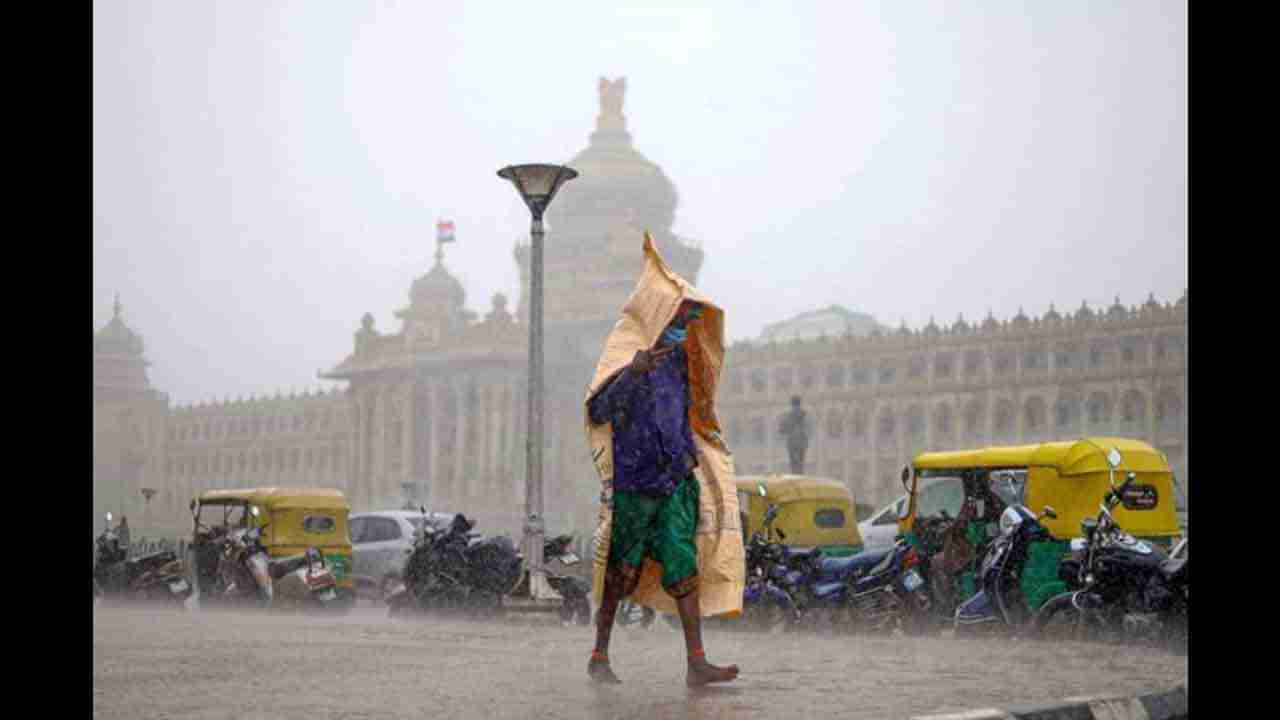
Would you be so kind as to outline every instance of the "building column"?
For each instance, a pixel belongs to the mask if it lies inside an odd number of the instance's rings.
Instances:
[[[468,379],[464,377],[458,385],[457,402],[457,411],[454,430],[455,443],[454,464],[454,480],[453,484],[454,496],[460,501],[471,495],[470,480],[466,471],[466,458],[467,454],[466,439],[466,432],[468,413]]]
[[[927,452],[935,450],[934,437],[934,407],[928,400],[935,397],[930,393],[927,397],[921,400],[922,415],[924,426],[924,448]]]
[[[431,415],[431,431],[428,439],[429,467],[429,476],[430,480],[426,499],[429,507],[440,504],[446,492],[443,482],[447,475],[441,462],[440,439],[444,426],[444,413],[445,391],[443,383],[431,381],[427,412]]]
[[[402,403],[401,412],[401,473],[396,483],[401,484],[410,482],[417,483],[418,479],[414,469],[414,463],[415,457],[414,446],[416,422],[415,411],[415,381],[410,381],[402,385],[401,392]]]

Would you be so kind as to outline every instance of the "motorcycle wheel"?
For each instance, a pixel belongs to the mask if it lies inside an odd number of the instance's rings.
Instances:
[[[1032,635],[1038,639],[1054,642],[1094,642],[1106,640],[1108,635],[1105,621],[1096,613],[1083,611],[1070,604],[1048,609],[1043,615],[1036,617],[1032,627]]]
[[[472,619],[483,620],[491,620],[499,616],[502,610],[501,595],[488,591],[472,590],[469,596],[468,614]]]
[[[904,636],[911,637],[917,637],[936,634],[938,627],[936,627],[928,607],[923,607],[917,596],[908,596],[903,600],[903,604],[899,618],[899,626]]]
[[[758,605],[752,606],[746,614],[745,628],[753,631],[767,633],[782,632],[788,629],[789,625],[786,610],[773,603],[765,603]]]

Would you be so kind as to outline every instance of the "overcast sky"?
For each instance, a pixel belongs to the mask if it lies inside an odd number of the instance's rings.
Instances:
[[[566,161],[586,145],[598,110],[597,77],[628,77],[625,111],[636,148],[663,168],[680,193],[673,231],[701,242],[707,256],[696,284],[725,307],[730,339],[756,337],[765,324],[834,302],[894,326],[982,318],[1092,305],[1176,300],[1187,286],[1187,23],[1185,2],[1141,2],[630,3],[580,2],[221,2],[112,0],[94,3],[94,322],[101,328],[119,291],[126,322],[145,337],[152,383],[178,403],[325,386],[315,375],[347,356],[362,313],[372,311],[382,332],[399,331],[393,311],[407,305],[409,284],[431,266],[436,218],[454,218],[459,242],[447,248],[446,265],[464,282],[468,306],[483,315],[496,291],[518,299],[518,277],[510,250],[530,219],[512,188],[493,174],[506,163]]]

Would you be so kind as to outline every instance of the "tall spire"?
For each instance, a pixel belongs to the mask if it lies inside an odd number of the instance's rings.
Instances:
[[[119,319],[121,314],[122,307],[119,298],[119,293],[116,291],[113,306],[113,319]]]

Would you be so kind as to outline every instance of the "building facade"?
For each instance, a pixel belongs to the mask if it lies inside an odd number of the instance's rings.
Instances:
[[[901,494],[899,471],[919,451],[1030,443],[1092,435],[1112,435],[1140,439],[1164,451],[1185,489],[1187,452],[1186,294],[1174,304],[1160,304],[1152,297],[1140,308],[1126,308],[1118,302],[1100,313],[1083,304],[1075,314],[1062,315],[1052,308],[1042,317],[1032,319],[1021,313],[1004,323],[990,316],[977,326],[960,319],[945,329],[932,322],[918,332],[903,328],[887,334],[878,329],[865,336],[851,334],[780,343],[740,343],[729,349],[719,403],[739,473],[781,472],[787,468],[785,444],[777,429],[794,396],[800,396],[810,422],[806,472],[844,480],[853,490],[857,502],[881,506]]]
[[[512,249],[521,277],[519,306],[513,314],[504,295],[496,294],[483,318],[465,309],[465,291],[437,250],[434,265],[409,288],[407,305],[394,313],[401,326],[383,333],[366,312],[354,334],[352,352],[321,377],[346,383],[340,390],[171,408],[165,395],[149,386],[141,338],[123,322],[118,302],[112,321],[95,333],[94,497],[96,529],[105,510],[128,515],[137,535],[179,537],[191,532],[187,504],[197,493],[214,488],[299,484],[343,489],[355,509],[385,509],[409,502],[476,516],[483,531],[518,534],[523,526],[529,247],[522,237]],[[783,470],[787,457],[777,424],[794,394],[801,397],[811,422],[806,470],[849,483],[859,503],[878,504],[897,496],[897,471],[916,451],[1105,434],[1140,437],[1165,451],[1186,483],[1186,295],[1176,303],[1091,310],[1012,319],[888,331],[869,316],[831,307],[768,328],[761,340],[729,347],[718,404],[739,473]],[[566,164],[580,171],[548,211],[545,255],[546,415],[544,431],[544,488],[547,532],[576,532],[581,539],[593,530],[599,489],[583,434],[583,396],[604,339],[629,295],[641,266],[641,232],[649,229],[671,267],[696,284],[704,254],[696,242],[672,234],[678,194],[664,172],[635,149],[622,110],[626,80],[600,80],[600,114],[586,148]]]

